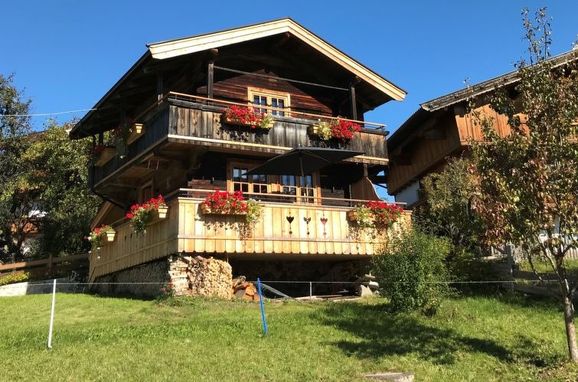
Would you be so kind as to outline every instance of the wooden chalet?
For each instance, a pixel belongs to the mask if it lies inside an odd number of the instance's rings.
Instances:
[[[324,264],[369,258],[384,241],[368,236],[354,237],[347,213],[355,204],[378,199],[372,184],[388,166],[385,125],[364,121],[364,113],[392,100],[402,100],[406,92],[290,19],[281,19],[239,28],[151,44],[145,53],[77,124],[70,133],[72,139],[91,137],[98,151],[90,167],[90,188],[105,200],[92,226],[111,225],[116,233],[114,241],[108,242],[90,256],[90,281],[179,253],[193,254],[225,259],[231,263],[234,273],[266,276],[267,270],[259,266],[293,260]],[[356,151],[362,154],[303,176],[287,175],[246,175],[247,171],[278,155],[297,147],[326,147]],[[260,202],[264,213],[248,234],[236,228],[237,216],[204,214],[199,207],[205,197],[216,190],[237,191]],[[167,218],[153,220],[144,234],[136,234],[124,216],[129,207],[159,194],[163,195],[169,208]],[[224,119],[224,113],[233,107],[241,107],[269,115],[272,128],[240,126]],[[320,122],[335,123],[348,120],[362,127],[350,140],[321,139],[314,129]],[[128,134],[124,140],[114,140],[114,129]],[[295,280],[301,275],[294,274],[285,276]]]
[[[473,112],[481,112],[492,120],[495,131],[502,137],[509,135],[510,127],[505,116],[497,113],[489,106],[491,93],[498,88],[506,87],[513,90],[511,95],[515,95],[514,86],[518,79],[516,70],[514,71],[423,103],[419,109],[395,131],[388,140],[388,148],[390,161],[387,177],[388,192],[395,197],[397,202],[403,202],[410,208],[421,201],[421,180],[430,173],[442,170],[449,158],[459,156],[466,152],[472,141],[481,141],[483,137],[480,127],[474,123]],[[556,65],[561,65],[578,58],[578,51],[574,50],[552,58]],[[468,102],[474,100],[476,107],[474,111],[468,111]]]

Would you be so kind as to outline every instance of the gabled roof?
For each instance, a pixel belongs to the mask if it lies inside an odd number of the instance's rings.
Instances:
[[[388,148],[389,152],[393,152],[396,148],[417,132],[425,121],[433,117],[435,113],[448,107],[482,95],[515,83],[519,80],[518,71],[516,70],[502,75],[467,87],[425,102],[420,104],[420,108],[401,125],[388,139]],[[547,59],[556,67],[578,59],[578,49],[575,48],[572,50]]]
[[[363,80],[369,83],[395,100],[401,100],[405,98],[406,92],[341,51],[305,28],[290,18],[284,18],[276,20],[218,32],[199,35],[156,43],[148,44],[149,51],[154,59],[166,59],[248,41],[284,33],[290,33],[354,74]]]
[[[427,111],[432,112],[460,102],[470,98],[474,98],[478,96],[502,87],[509,85],[518,81],[518,71],[516,70],[500,76],[469,86],[465,88],[422,103],[420,106]],[[574,60],[578,59],[578,50],[575,48],[572,50],[548,59],[555,67],[562,65]]]
[[[134,88],[146,80],[143,73],[150,75],[156,70],[162,70],[164,63],[168,66],[175,65],[175,60],[186,60],[186,55],[201,55],[203,51],[239,44],[278,35],[289,34],[302,43],[326,58],[344,71],[352,74],[352,78],[357,77],[364,85],[366,96],[371,94],[372,100],[366,100],[369,110],[390,100],[401,100],[405,98],[406,92],[311,32],[290,18],[285,18],[216,32],[155,43],[147,44],[147,50],[140,58],[106,93],[86,115],[74,126],[70,133],[71,138],[75,139],[85,137],[105,130],[104,125],[112,127],[111,115],[119,110],[117,106],[120,92],[125,88]],[[358,101],[361,97],[362,89],[358,89]],[[149,86],[154,82],[150,81]]]

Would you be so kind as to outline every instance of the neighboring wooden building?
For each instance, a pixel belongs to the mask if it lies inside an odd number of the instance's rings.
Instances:
[[[361,200],[378,198],[369,181],[377,180],[388,164],[386,134],[383,125],[363,121],[364,113],[392,100],[402,100],[406,94],[403,90],[345,54],[290,19],[282,19],[245,27],[148,45],[148,50],[71,131],[72,140],[92,136],[96,144],[106,144],[108,132],[115,128],[143,124],[142,134],[131,133],[125,146],[116,147],[120,153],[107,157],[108,148],[91,165],[90,188],[106,200],[92,225],[111,224],[117,232],[115,240],[90,256],[90,281],[175,254],[197,254],[226,259],[233,264],[233,272],[261,269],[257,264],[277,264],[285,260],[314,260],[325,264],[347,260],[368,259],[383,242],[369,237],[354,238],[345,213]],[[299,146],[334,147],[358,151],[364,154],[305,176],[246,176],[245,172],[268,159]],[[248,237],[234,228],[237,217],[203,215],[198,206],[215,189],[232,191],[241,190],[245,195],[261,201],[265,212]],[[132,203],[144,201],[159,194],[164,195],[169,206],[168,219],[154,221],[143,235],[134,234],[124,214]],[[270,131],[237,127],[221,121],[224,110],[232,105],[253,108],[268,113],[275,121]],[[311,127],[320,120],[336,122],[338,116],[356,121],[364,128],[348,142],[325,141],[311,134]]]
[[[505,87],[512,89],[512,95],[515,95],[514,87],[517,80],[517,71],[509,73],[426,102],[406,121],[398,129],[388,140],[388,148],[390,161],[387,176],[388,193],[395,196],[396,201],[406,203],[409,208],[420,202],[421,181],[427,174],[441,170],[447,162],[448,158],[462,155],[468,148],[472,140],[479,141],[483,139],[481,130],[472,119],[472,112],[467,111],[468,101],[475,100],[476,111],[481,112],[494,121],[494,128],[500,136],[506,136],[511,132],[506,117],[497,113],[489,107],[489,101],[491,94],[495,89]],[[562,64],[578,59],[578,51],[574,50],[552,58],[555,64]]]

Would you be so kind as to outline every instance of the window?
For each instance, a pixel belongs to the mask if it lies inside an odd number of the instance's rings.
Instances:
[[[267,175],[252,175],[250,176],[246,174],[250,166],[239,164],[232,164],[230,172],[232,176],[231,177],[232,191],[240,191],[246,194],[264,194],[268,193]]]
[[[309,175],[303,176],[284,175],[280,176],[281,192],[283,194],[297,196],[296,200],[302,203],[315,203],[315,188],[313,184],[313,176]]]
[[[251,104],[256,106],[254,111],[261,113],[268,113],[275,116],[289,116],[290,98],[289,94],[285,93],[262,89],[252,88],[248,88],[248,97]],[[277,110],[279,109],[285,109],[283,110]]]

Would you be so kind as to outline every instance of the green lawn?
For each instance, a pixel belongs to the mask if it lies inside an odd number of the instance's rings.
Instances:
[[[576,380],[578,368],[565,363],[565,341],[562,316],[556,307],[549,303],[515,297],[464,297],[447,301],[435,318],[429,318],[414,314],[389,315],[380,299],[363,302],[289,303],[270,302],[266,304],[270,333],[268,337],[261,337],[258,304],[190,299],[162,302],[61,294],[57,296],[55,334],[52,351],[45,350],[50,304],[49,295],[5,298],[0,299],[1,322],[0,329],[0,380],[27,380],[82,381],[88,380],[119,381],[165,380],[170,381],[306,381],[310,380],[337,381],[361,380],[364,373],[390,370],[415,372],[417,381],[467,381]]]

